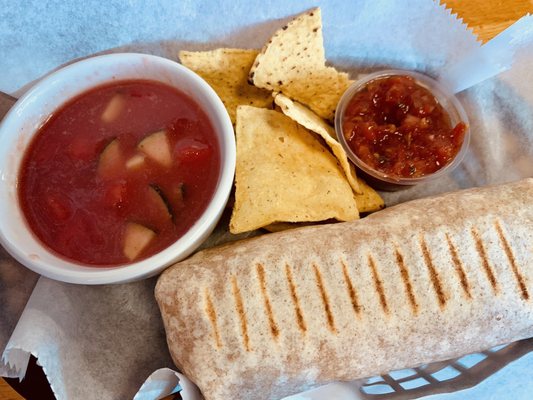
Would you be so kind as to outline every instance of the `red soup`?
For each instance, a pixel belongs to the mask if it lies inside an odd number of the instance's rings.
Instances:
[[[93,89],[73,99],[52,115],[36,134],[25,155],[19,175],[19,199],[28,224],[39,239],[59,255],[78,262],[96,265],[117,265],[146,258],[167,247],[177,240],[198,220],[214,194],[220,171],[219,146],[213,129],[206,115],[195,101],[176,89],[157,82],[137,80],[114,83]]]

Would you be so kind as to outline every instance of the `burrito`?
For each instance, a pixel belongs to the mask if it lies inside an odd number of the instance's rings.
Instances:
[[[450,358],[533,336],[533,178],[498,186],[471,189],[404,203],[357,221],[310,227],[270,234],[204,251],[166,270],[158,280],[155,292],[164,323],[170,352],[178,368],[196,383],[207,400],[238,399],[276,399],[333,381],[347,381]]]

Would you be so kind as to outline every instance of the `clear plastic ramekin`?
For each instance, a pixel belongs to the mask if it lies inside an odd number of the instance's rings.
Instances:
[[[392,70],[384,70],[367,75],[352,84],[343,95],[337,107],[335,118],[335,128],[338,139],[350,159],[366,179],[374,186],[379,189],[393,191],[410,187],[420,183],[435,179],[449,173],[463,160],[469,144],[470,136],[469,121],[464,109],[456,96],[440,83],[433,79],[420,73],[410,71],[390,69]],[[423,176],[411,178],[392,176],[373,168],[361,160],[350,147],[345,137],[343,129],[343,122],[346,109],[355,94],[363,89],[372,81],[393,76],[408,76],[413,78],[417,84],[429,90],[447,113],[452,127],[456,126],[460,122],[465,123],[466,127],[463,143],[453,160],[435,172]]]

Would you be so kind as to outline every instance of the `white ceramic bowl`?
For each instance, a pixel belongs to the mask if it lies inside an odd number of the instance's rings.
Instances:
[[[92,284],[118,283],[137,280],[155,275],[171,264],[188,256],[210,235],[221,215],[231,191],[235,169],[236,150],[232,124],[222,102],[209,85],[196,74],[179,64],[168,59],[142,54],[112,54],[87,59],[70,65],[46,77],[38,83],[18,101],[6,116],[0,126],[0,242],[13,257],[32,270],[50,278],[71,283]],[[76,95],[103,84],[128,79],[146,79],[158,81],[175,87],[187,94],[200,104],[210,119],[219,141],[221,155],[221,170],[215,193],[206,210],[186,234],[169,247],[144,260],[117,267],[88,267],[59,257],[45,247],[34,235],[28,226],[19,204],[17,186],[20,165],[26,148],[38,130],[54,110]]]

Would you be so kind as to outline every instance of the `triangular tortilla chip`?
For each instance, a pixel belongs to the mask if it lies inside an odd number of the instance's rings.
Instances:
[[[230,224],[230,233],[237,233],[257,229],[275,222],[321,221],[332,218],[343,221],[358,219],[358,212],[353,192],[335,158],[318,140],[312,133],[283,114],[275,111],[241,105],[237,110],[236,134],[237,142],[237,155],[235,204]]]
[[[338,160],[352,189],[358,194],[362,193],[358,183],[354,166],[349,161],[345,151],[341,144],[336,139],[336,134],[334,129],[319,116],[305,106],[297,102],[294,102],[283,94],[279,93],[274,98],[275,103],[279,106],[283,113],[309,130],[314,132],[321,136],[330,148],[332,152]]]
[[[360,178],[357,178],[360,187],[363,193],[355,195],[358,211],[361,213],[369,213],[381,210],[385,207],[384,201],[376,191]],[[276,232],[303,227],[306,226],[315,224],[317,223],[298,222],[300,223],[280,222],[276,222],[262,227],[269,232]]]
[[[341,96],[350,84],[347,74],[338,72],[334,68],[326,66],[325,54],[323,44],[321,16],[320,8],[316,8],[297,17],[275,33],[265,46],[257,57],[250,71],[250,81],[255,85],[262,88],[281,92],[290,98],[298,101],[306,105],[320,116],[329,120],[333,120],[335,110]]]
[[[361,194],[356,194],[355,197],[358,209],[360,213],[366,213],[378,211],[384,208],[385,206],[384,202],[380,195],[364,181],[358,177],[358,183],[361,190]]]
[[[259,52],[257,50],[239,49],[229,49],[221,48],[216,50],[195,52],[187,51],[180,51],[179,57],[182,64],[195,72],[208,82],[222,100],[229,114],[233,124],[235,124],[235,119],[236,109],[238,105],[252,105],[257,107],[272,108],[272,100],[270,91],[258,88],[248,83],[248,73],[255,59]]]

